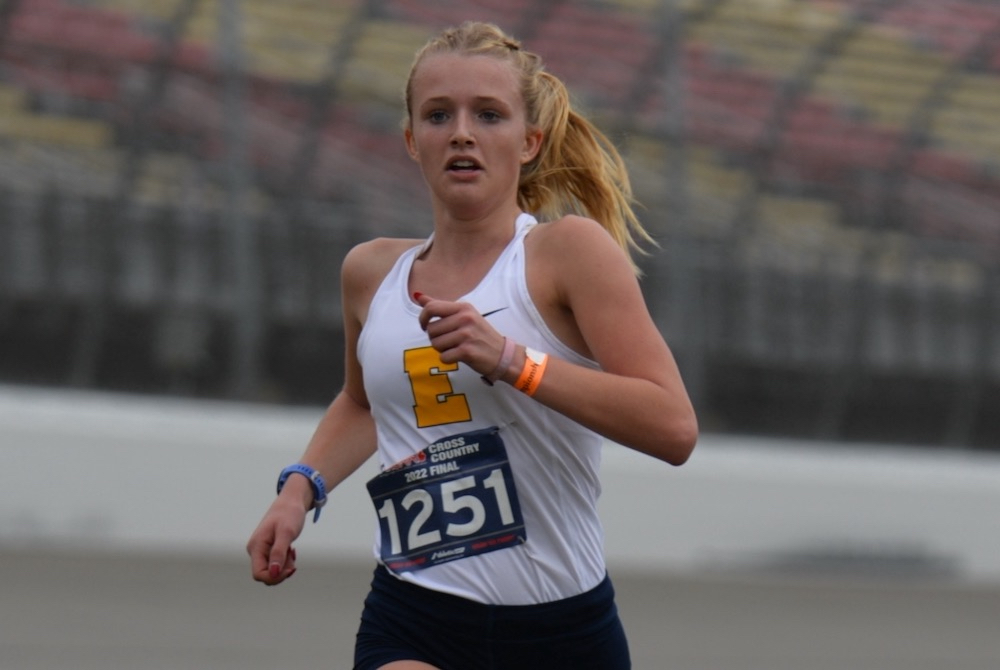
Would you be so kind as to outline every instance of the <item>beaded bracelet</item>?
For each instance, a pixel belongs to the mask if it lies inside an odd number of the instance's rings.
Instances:
[[[504,343],[501,356],[495,369],[490,373],[481,377],[484,382],[489,386],[493,386],[507,370],[509,368],[515,352],[515,342],[509,338],[504,337]]]

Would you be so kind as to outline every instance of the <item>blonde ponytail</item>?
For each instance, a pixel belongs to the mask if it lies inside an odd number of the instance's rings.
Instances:
[[[519,75],[528,121],[543,132],[543,143],[537,157],[522,169],[518,190],[518,205],[544,219],[555,219],[567,214],[574,213],[596,220],[608,231],[628,256],[634,270],[639,273],[631,253],[643,251],[642,243],[656,244],[633,212],[634,200],[626,167],[614,144],[586,118],[573,110],[568,91],[561,80],[546,71],[539,56],[522,49],[520,43],[508,36],[492,23],[468,22],[456,28],[447,29],[429,42],[416,54],[406,89],[407,125],[411,114],[413,73],[423,58],[432,53],[460,53],[470,55],[489,55],[510,62]]]
[[[556,218],[568,213],[576,213],[596,220],[603,226],[630,257],[633,251],[642,252],[641,242],[654,243],[633,211],[634,200],[626,167],[614,144],[597,128],[583,116],[573,110],[566,87],[557,77],[543,71],[538,73],[538,93],[534,101],[536,125],[544,131],[543,145],[537,159],[523,168],[519,188],[519,203],[524,209],[548,218]]]

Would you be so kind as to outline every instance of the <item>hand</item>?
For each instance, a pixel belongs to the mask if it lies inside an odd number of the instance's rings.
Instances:
[[[419,318],[421,328],[427,333],[431,344],[440,354],[441,361],[445,363],[464,363],[480,374],[489,374],[495,369],[503,351],[504,339],[470,303],[437,300],[417,292],[413,297],[423,308]]]
[[[279,584],[293,575],[296,571],[296,553],[291,543],[301,534],[304,524],[306,510],[290,496],[286,497],[279,496],[275,500],[250,538],[246,548],[251,560],[252,578],[269,586]]]

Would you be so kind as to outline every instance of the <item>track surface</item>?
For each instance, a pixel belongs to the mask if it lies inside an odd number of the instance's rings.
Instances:
[[[300,571],[290,582],[272,589],[253,583],[246,564],[233,560],[0,549],[0,667],[4,670],[230,670],[316,669],[349,670],[354,633],[371,566],[354,564],[313,564],[300,555]],[[1000,588],[963,585],[954,582],[766,575],[683,575],[650,577],[614,574],[620,609],[630,638],[635,670],[995,670],[1000,667]]]

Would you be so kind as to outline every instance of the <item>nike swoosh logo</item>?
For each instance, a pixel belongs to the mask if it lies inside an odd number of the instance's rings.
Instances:
[[[506,309],[508,309],[508,307],[503,307],[484,313],[480,315],[485,318],[497,313]]]

